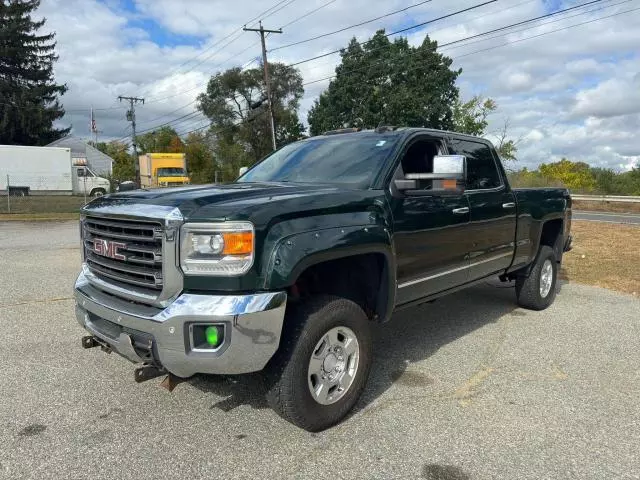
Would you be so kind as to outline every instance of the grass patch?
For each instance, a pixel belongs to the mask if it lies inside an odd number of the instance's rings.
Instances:
[[[573,249],[564,256],[561,277],[570,281],[587,284],[620,291],[640,296],[640,226],[588,222],[574,220],[572,223]]]
[[[70,220],[75,220],[79,219],[79,213],[26,213],[8,214],[0,213],[0,221],[47,221]]]
[[[573,199],[572,206],[573,210],[606,212],[625,213],[640,213],[640,203],[608,202],[586,201],[574,200]]]
[[[0,198],[0,214],[37,214],[36,215],[58,213],[78,213],[81,207],[85,204],[85,200],[83,196],[73,196],[69,195],[49,196],[32,195],[28,196],[20,197],[9,196],[10,206],[10,213],[9,212],[6,196]],[[88,197],[87,200],[92,199]]]

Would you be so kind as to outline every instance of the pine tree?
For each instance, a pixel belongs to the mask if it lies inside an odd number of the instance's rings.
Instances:
[[[40,0],[0,0],[0,144],[35,145],[45,145],[67,134],[70,129],[55,129],[52,123],[64,115],[64,110],[57,97],[63,95],[67,89],[66,85],[55,84],[53,66],[58,58],[55,52],[55,32],[39,36],[37,32],[44,26],[46,19],[34,21],[30,15],[39,7]]]

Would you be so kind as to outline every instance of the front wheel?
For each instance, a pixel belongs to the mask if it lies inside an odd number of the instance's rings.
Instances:
[[[556,291],[557,273],[558,265],[555,254],[552,248],[548,246],[541,246],[540,250],[528,277],[518,277],[516,280],[516,293],[519,305],[525,308],[535,310],[541,310],[545,309],[553,303],[556,295]]]
[[[97,188],[93,190],[92,189],[90,196],[96,197],[100,197],[106,194],[106,190],[101,188]]]
[[[365,386],[371,365],[372,342],[369,321],[364,312],[356,303],[343,298],[328,296],[319,296],[304,304],[291,306],[287,316],[280,349],[267,367],[268,390],[267,399],[271,407],[286,420],[308,431],[320,431],[336,424],[346,416],[358,400]]]

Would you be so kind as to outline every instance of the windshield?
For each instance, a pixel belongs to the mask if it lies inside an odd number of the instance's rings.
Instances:
[[[157,176],[183,176],[186,174],[185,173],[184,169],[180,168],[158,168],[157,171]]]
[[[333,137],[319,137],[287,145],[266,158],[241,177],[237,182],[283,182],[347,184],[362,189],[369,188],[398,140],[396,135],[370,134],[346,134]]]

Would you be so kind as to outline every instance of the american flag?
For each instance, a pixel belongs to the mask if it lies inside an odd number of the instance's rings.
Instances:
[[[90,126],[91,132],[96,133],[97,131],[97,125],[94,116],[93,109],[91,109],[91,121]]]

